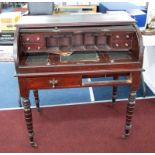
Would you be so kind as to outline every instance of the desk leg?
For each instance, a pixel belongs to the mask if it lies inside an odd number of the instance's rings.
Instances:
[[[32,147],[36,147],[37,145],[34,141],[34,134],[33,129],[32,118],[32,114],[30,106],[30,102],[28,98],[23,98],[23,103],[24,111],[25,119],[27,127],[29,138],[30,143]]]
[[[143,97],[146,97],[146,85],[145,85],[143,73],[141,73],[142,86],[143,90],[142,88],[143,92]]]
[[[22,107],[21,98],[19,94],[18,101],[19,107]]]
[[[126,118],[125,130],[124,133],[123,138],[127,138],[129,136],[131,127],[132,127],[131,123],[132,119],[132,117],[136,101],[136,91],[131,91],[130,95],[129,96],[127,107]]]
[[[116,103],[117,93],[117,86],[113,86],[113,90],[111,91],[113,91],[112,98],[112,103],[115,104]],[[114,80],[118,80],[118,76],[117,75],[113,77]]]
[[[39,97],[38,92],[38,90],[34,90],[33,92],[35,99],[35,103],[38,110],[40,112]]]

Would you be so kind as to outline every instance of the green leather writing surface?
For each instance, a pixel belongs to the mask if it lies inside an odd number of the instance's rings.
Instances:
[[[81,61],[99,61],[99,56],[97,52],[74,52],[74,53],[68,56],[60,56],[60,60],[61,62],[66,61],[78,61],[76,62]]]

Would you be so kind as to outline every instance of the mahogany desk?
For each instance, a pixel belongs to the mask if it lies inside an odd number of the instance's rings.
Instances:
[[[112,102],[114,103],[116,99],[117,86],[124,85],[129,85],[130,89],[129,100],[127,106],[126,118],[124,134],[125,138],[129,136],[131,125],[132,116],[135,104],[136,96],[136,92],[139,86],[140,77],[142,69],[143,54],[143,50],[141,34],[137,28],[133,19],[128,16],[121,17],[117,15],[108,15],[104,14],[90,15],[86,14],[86,15],[53,16],[28,16],[22,17],[21,21],[17,24],[17,30],[15,35],[14,50],[14,57],[20,92],[24,109],[25,119],[27,127],[30,143],[35,148],[33,125],[32,122],[32,115],[29,97],[29,91],[34,90],[35,101],[38,109],[39,109],[39,102],[38,89],[46,89],[69,88],[84,87],[107,86],[113,86],[113,93]],[[104,77],[109,76],[113,77],[113,80],[92,82],[83,82],[83,78],[93,78]],[[123,75],[127,78],[124,81],[118,78]]]

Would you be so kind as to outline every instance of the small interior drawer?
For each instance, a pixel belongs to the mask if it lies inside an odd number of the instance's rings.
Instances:
[[[22,41],[25,42],[41,42],[45,39],[39,34],[23,34],[22,37]]]
[[[32,44],[28,43],[24,44],[23,45],[24,51],[29,52],[33,50],[34,51],[39,50],[44,48],[44,45],[39,43]]]
[[[113,32],[111,38],[112,41],[125,40],[132,40],[132,38],[133,34],[129,32]]]
[[[131,41],[125,40],[123,41],[117,41],[111,42],[111,48],[114,49],[129,49],[133,46],[132,45]]]

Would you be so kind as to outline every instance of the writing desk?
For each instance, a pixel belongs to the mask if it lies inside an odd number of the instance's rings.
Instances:
[[[32,121],[32,115],[29,97],[29,91],[34,89],[35,102],[39,111],[39,100],[38,89],[49,89],[72,88],[84,87],[107,86],[113,86],[113,93],[112,102],[116,102],[117,86],[126,85],[130,86],[129,100],[127,106],[126,118],[124,134],[125,138],[129,136],[131,125],[132,116],[135,104],[137,90],[139,85],[142,68],[143,54],[143,50],[141,34],[135,25],[135,21],[128,16],[124,16],[121,18],[117,15],[99,14],[87,15],[51,16],[24,16],[17,25],[17,28],[15,36],[14,49],[14,57],[20,92],[24,109],[25,119],[29,136],[30,144],[35,147],[33,126]],[[113,77],[113,80],[92,82],[83,82],[85,78],[91,78],[106,77],[108,76]],[[123,75],[127,78],[123,80],[118,78]]]

